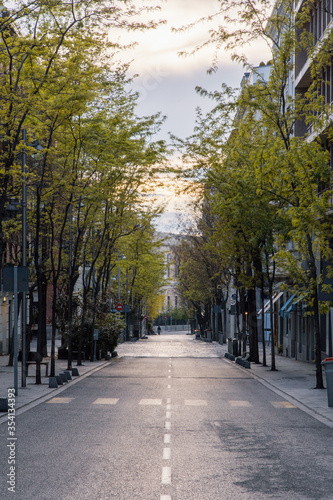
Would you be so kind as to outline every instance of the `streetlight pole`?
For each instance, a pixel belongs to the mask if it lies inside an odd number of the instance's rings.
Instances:
[[[72,218],[73,220],[72,213],[72,203],[70,203],[69,210],[69,273],[68,296],[68,364],[67,369],[70,370],[72,369]]]
[[[24,146],[22,153],[22,266],[26,268],[27,262],[26,258],[27,248],[27,199],[26,170],[26,152],[25,148],[26,142],[26,130],[23,128],[22,135]],[[26,336],[27,311],[26,302],[26,292],[22,292],[22,361],[22,368],[21,377],[22,387],[26,387],[26,371],[27,367],[26,362],[27,347]]]
[[[120,297],[121,296],[120,289],[120,252],[118,249],[118,302],[120,302]]]

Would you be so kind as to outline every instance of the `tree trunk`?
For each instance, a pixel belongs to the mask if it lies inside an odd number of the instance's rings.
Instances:
[[[273,303],[273,299],[272,297],[273,291],[271,285],[270,287],[269,293],[270,297],[270,313],[271,333],[271,371],[276,371],[275,348],[274,327]]]
[[[307,233],[307,242],[309,255],[309,259],[308,263],[310,271],[311,280],[312,280],[311,293],[313,300],[314,327],[315,349],[316,377],[316,389],[324,389],[323,378],[321,360],[321,342],[319,314],[318,284],[317,270],[316,265],[313,249],[313,245],[311,236]]]
[[[259,359],[258,338],[257,319],[256,302],[255,289],[248,289],[248,324],[249,332],[250,354],[250,361],[255,362],[253,363],[259,364]]]
[[[264,285],[263,280],[262,278],[261,289],[261,300],[262,318],[261,327],[262,335],[263,355],[262,367],[267,367],[266,354],[265,334],[265,317],[264,310],[265,306],[264,301]]]

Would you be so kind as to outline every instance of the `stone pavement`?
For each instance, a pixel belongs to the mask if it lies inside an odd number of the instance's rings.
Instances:
[[[313,363],[307,363],[284,357],[276,356],[276,363],[277,371],[271,372],[270,367],[270,347],[267,348],[267,367],[251,363],[251,369],[246,369],[225,358],[224,355],[227,351],[227,344],[221,345],[215,342],[209,343],[197,340],[193,336],[178,332],[166,332],[160,336],[150,337],[134,342],[127,342],[117,347],[117,352],[120,357],[126,356],[145,357],[149,356],[172,357],[216,357],[223,358],[223,362],[230,363],[237,367],[237,369],[244,370],[261,383],[294,405],[333,429],[333,407],[328,407],[327,396],[327,390],[314,389],[315,385],[315,367]],[[21,388],[21,368],[19,362],[18,383],[18,394],[16,398],[16,413],[19,414],[65,390],[68,385],[77,383],[94,372],[114,361],[86,361],[83,366],[77,367],[80,376],[57,388],[49,388],[49,379],[45,375],[45,366],[41,366],[42,376],[42,385],[35,385],[35,368],[30,365],[26,388]],[[14,387],[14,367],[8,367],[8,356],[0,356],[0,398],[7,397],[8,389]],[[67,360],[56,360],[56,374],[65,371],[67,367]],[[7,413],[0,413],[0,424],[7,421]],[[326,386],[325,369],[323,369],[325,386]],[[72,367],[76,367],[75,360]]]

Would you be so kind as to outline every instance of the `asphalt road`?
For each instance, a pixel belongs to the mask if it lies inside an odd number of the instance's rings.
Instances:
[[[62,392],[57,396],[16,417],[16,441],[9,441],[7,425],[0,425],[1,469],[0,498],[20,500],[242,500],[278,499],[289,500],[333,500],[333,459],[333,431],[281,398],[250,376],[248,372],[212,355],[207,344],[193,341],[192,337],[184,335],[170,336],[150,337],[147,358],[142,347],[130,346],[130,356],[122,357]],[[9,490],[10,457],[15,458],[15,475],[15,493]]]

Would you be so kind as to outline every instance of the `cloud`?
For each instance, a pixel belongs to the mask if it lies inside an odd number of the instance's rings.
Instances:
[[[137,46],[133,49],[129,49],[121,56],[128,61],[132,60],[131,71],[141,74],[143,68],[159,68],[159,71],[167,72],[169,75],[182,73],[183,74],[196,70],[204,64],[209,68],[211,53],[208,48],[193,56],[186,58],[177,56],[180,51],[192,50],[196,46],[201,44],[209,38],[209,27],[207,23],[201,23],[189,30],[177,33],[171,31],[173,27],[179,28],[217,11],[219,3],[215,0],[208,2],[184,0],[169,0],[161,3],[161,10],[140,16],[140,21],[146,21],[150,19],[157,21],[161,19],[167,22],[153,30],[148,30],[141,32],[120,32],[119,37],[123,43],[137,42]]]

